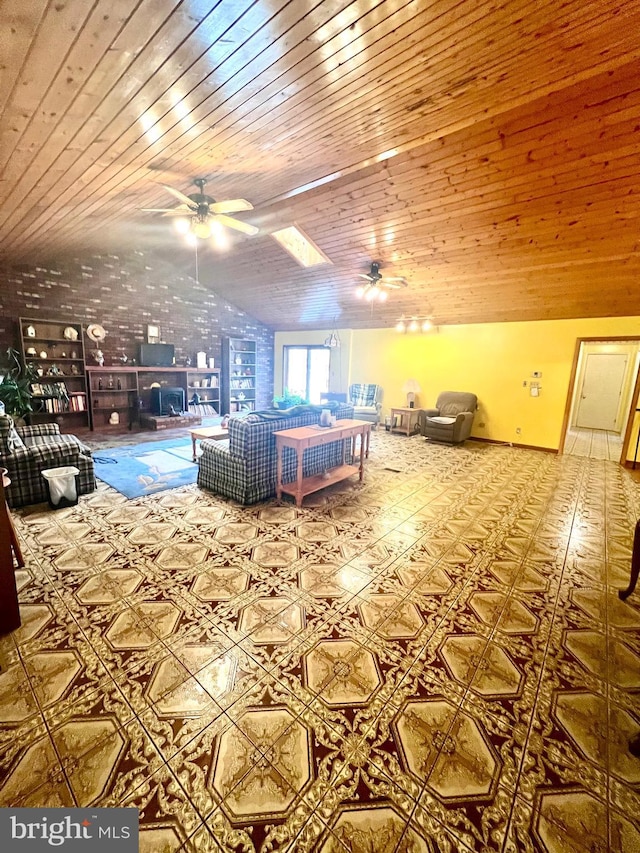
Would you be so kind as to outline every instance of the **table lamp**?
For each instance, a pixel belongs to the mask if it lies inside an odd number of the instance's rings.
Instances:
[[[416,379],[408,379],[403,386],[403,391],[407,396],[407,404],[408,408],[414,408],[416,396],[422,389]]]

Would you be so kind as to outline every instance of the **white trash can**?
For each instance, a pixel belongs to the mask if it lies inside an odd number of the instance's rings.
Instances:
[[[47,488],[49,506],[54,509],[77,505],[78,501],[78,489],[76,479],[77,475],[80,473],[78,468],[74,466],[66,466],[57,468],[45,469],[41,473],[45,480]]]

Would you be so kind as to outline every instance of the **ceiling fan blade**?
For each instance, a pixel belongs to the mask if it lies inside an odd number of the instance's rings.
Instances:
[[[381,279],[387,282],[404,282],[406,278],[402,277],[389,277],[385,276]]]
[[[168,185],[162,184],[163,188],[184,204],[188,205],[192,209],[194,206],[194,202],[188,196],[177,190]]]
[[[209,206],[210,211],[215,214],[225,214],[248,210],[253,210],[253,205],[244,199],[236,199],[211,203]]]
[[[189,209],[179,207],[171,210],[168,210],[162,213],[162,217],[187,217],[194,216],[195,212]]]
[[[171,214],[178,211],[185,215],[192,211],[184,205],[177,208],[168,209],[166,208],[162,209],[146,208],[140,210],[147,212],[151,212],[166,213]]]
[[[239,231],[248,235],[256,235],[260,230],[254,226],[223,214],[218,214],[211,218],[226,226]]]
[[[407,282],[399,279],[395,280],[388,280],[390,279],[380,282],[385,286],[391,289],[401,289],[407,286]]]
[[[357,274],[357,276],[371,283],[373,280],[370,274]]]

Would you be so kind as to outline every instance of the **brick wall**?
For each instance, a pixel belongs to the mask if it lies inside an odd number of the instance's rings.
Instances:
[[[216,359],[216,366],[221,366],[221,339],[227,336],[246,337],[257,341],[259,379],[257,408],[265,408],[271,404],[273,396],[273,332],[196,281],[182,269],[150,253],[132,252],[118,255],[99,255],[43,266],[0,267],[0,346],[2,350],[19,344],[17,318],[25,317],[100,324],[109,332],[102,348],[108,366],[125,353],[130,358],[136,357],[138,344],[145,341],[147,325],[160,326],[162,342],[175,344],[177,364],[182,364],[188,355],[195,366],[195,352],[203,350]],[[89,349],[94,345],[85,337],[85,349]]]

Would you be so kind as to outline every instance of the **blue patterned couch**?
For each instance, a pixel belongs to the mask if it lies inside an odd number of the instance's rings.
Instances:
[[[244,504],[251,504],[275,495],[276,489],[276,454],[274,432],[319,423],[321,407],[304,407],[303,411],[278,416],[277,412],[254,413],[238,418],[232,417],[229,422],[229,442],[223,442],[207,439],[200,441],[201,453],[197,485]],[[318,473],[342,463],[342,443],[335,442],[305,451],[303,472],[305,476]],[[296,455],[290,448],[285,448],[283,454],[283,482],[290,482],[296,479]],[[343,404],[334,404],[333,411],[338,420],[353,417],[353,407]]]

